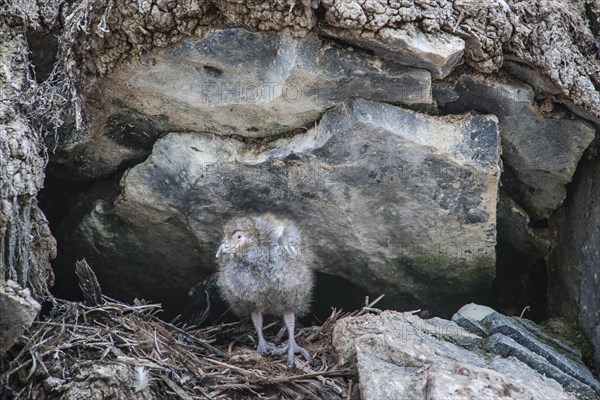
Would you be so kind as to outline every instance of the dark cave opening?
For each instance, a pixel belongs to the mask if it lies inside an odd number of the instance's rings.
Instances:
[[[87,203],[85,199],[94,198],[104,198],[112,202],[118,192],[118,186],[123,172],[116,173],[100,181],[82,180],[72,180],[57,178],[47,171],[43,187],[38,194],[38,203],[48,220],[50,229],[57,242],[57,257],[51,261],[55,276],[55,283],[50,292],[58,298],[75,301],[83,301],[83,296],[79,288],[75,273],[75,261],[86,257],[86,254],[71,254],[69,258],[72,262],[68,267],[57,265],[57,261],[71,250],[70,242],[78,240],[76,237],[68,238],[62,233],[69,228],[64,223],[67,217],[74,213],[84,213],[88,210],[80,205]]]
[[[546,262],[541,258],[531,264],[525,263],[526,258],[504,240],[499,240],[497,246],[496,275],[489,293],[488,302],[489,306],[506,315],[513,316],[521,316],[538,323],[547,319],[546,301],[547,291]]]

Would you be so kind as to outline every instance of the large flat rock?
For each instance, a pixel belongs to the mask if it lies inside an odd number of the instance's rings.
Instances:
[[[112,286],[109,290],[135,292],[149,299],[185,287],[215,269],[214,257],[223,221],[231,216],[268,210],[297,220],[309,240],[309,249],[318,270],[347,279],[365,288],[367,293],[384,293],[401,307],[425,305],[430,309],[445,312],[455,309],[464,297],[484,299],[494,274],[499,146],[497,119],[493,116],[470,116],[432,117],[386,104],[355,99],[327,112],[315,129],[258,146],[250,142],[212,136],[173,132],[159,140],[147,160],[129,171],[122,180],[122,193],[113,206],[101,202],[73,223],[80,242],[75,244],[97,272],[103,287]],[[141,287],[138,282],[140,274],[148,282]],[[109,274],[114,278],[104,284],[102,277]]]
[[[149,115],[159,114],[166,117],[183,130],[252,137],[263,137],[300,128],[312,123],[328,108],[350,97],[367,97],[375,100],[411,104],[431,104],[430,74],[423,70],[403,67],[393,63],[320,41],[312,34],[301,40],[282,33],[253,33],[242,29],[216,30],[200,40],[189,40],[144,58],[140,63],[127,63],[115,74],[104,88],[104,94],[120,100],[127,106]]]
[[[154,141],[168,132],[209,132],[214,134],[241,137],[265,137],[312,128],[326,110],[350,98],[357,97],[396,104],[417,105],[431,104],[431,74],[425,69],[407,67],[394,62],[318,39],[315,33],[301,39],[279,32],[252,32],[238,28],[213,31],[200,39],[189,39],[163,49],[156,49],[141,58],[122,63],[118,69],[89,89],[85,104],[88,121],[86,137],[72,140],[76,142],[54,156],[51,171],[58,176],[89,178],[108,175],[124,163],[139,161],[148,154]]]

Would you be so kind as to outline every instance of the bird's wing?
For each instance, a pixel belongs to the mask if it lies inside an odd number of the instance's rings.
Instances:
[[[263,217],[256,218],[256,222],[259,229],[265,236],[271,251],[275,254],[281,254],[290,257],[297,257],[300,253],[301,236],[298,229],[293,222],[286,219],[280,220],[269,214],[268,214]]]
[[[278,242],[286,252],[288,256],[297,257],[300,253],[301,236],[299,231],[293,223],[286,221],[287,222],[283,228],[283,232],[279,235]]]

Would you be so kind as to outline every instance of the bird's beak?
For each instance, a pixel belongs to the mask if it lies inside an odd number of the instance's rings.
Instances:
[[[216,258],[218,258],[223,254],[227,254],[230,250],[231,246],[229,243],[224,241],[225,242],[222,242],[216,254]]]

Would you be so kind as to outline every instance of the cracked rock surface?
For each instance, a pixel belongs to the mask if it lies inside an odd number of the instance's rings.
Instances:
[[[600,118],[600,65],[597,60],[597,40],[584,18],[586,12],[579,4],[554,1],[526,1],[511,5],[502,0],[488,2],[470,1],[403,1],[388,5],[377,1],[279,1],[274,3],[258,0],[243,2],[223,0],[208,2],[155,0],[151,1],[93,2],[88,0],[77,6],[67,5],[55,19],[70,17],[61,37],[64,43],[59,52],[60,65],[66,76],[74,82],[70,95],[79,92],[81,96],[73,98],[74,126],[81,127],[90,122],[92,129],[69,138],[65,149],[71,156],[56,157],[58,161],[70,167],[78,160],[85,165],[80,171],[57,172],[58,176],[70,173],[77,179],[102,176],[143,159],[148,152],[116,145],[98,133],[130,131],[129,125],[144,133],[143,142],[153,142],[159,132],[195,130],[199,124],[190,124],[195,108],[181,98],[193,99],[199,84],[209,78],[213,87],[222,71],[218,66],[186,64],[191,55],[207,55],[201,52],[181,50],[184,63],[176,71],[188,86],[177,85],[156,99],[157,90],[151,90],[147,106],[149,113],[127,108],[128,98],[143,90],[114,73],[126,64],[143,62],[131,71],[146,76],[164,66],[162,54],[183,42],[200,41],[216,29],[238,26],[253,32],[284,32],[287,36],[301,40],[316,31],[403,64],[430,70],[434,77],[445,77],[458,63],[465,62],[480,72],[491,73],[500,69],[506,59],[516,68],[533,70],[542,75],[546,88],[551,86],[554,97],[588,118]],[[169,106],[174,97],[179,97],[180,112],[174,119],[155,110]],[[39,5],[39,19],[52,26],[47,20],[58,11]],[[252,84],[251,92],[280,76],[279,71]],[[231,81],[227,78],[234,70],[228,69],[222,79],[231,94]],[[83,143],[103,149],[97,152],[74,145]],[[104,90],[123,91],[116,96],[103,97]],[[234,132],[240,126],[223,124],[220,128]],[[174,80],[159,74],[164,85],[171,86]],[[278,121],[268,131],[281,131]],[[258,127],[251,124],[244,127],[254,133]],[[153,50],[161,53],[156,57],[147,57]],[[139,123],[140,119],[150,121],[149,126]],[[101,157],[102,153],[113,154],[113,158]],[[199,113],[196,118],[207,117],[206,113]],[[588,14],[595,15],[592,4]],[[242,119],[249,118],[247,108]],[[115,113],[112,107],[122,108]]]

